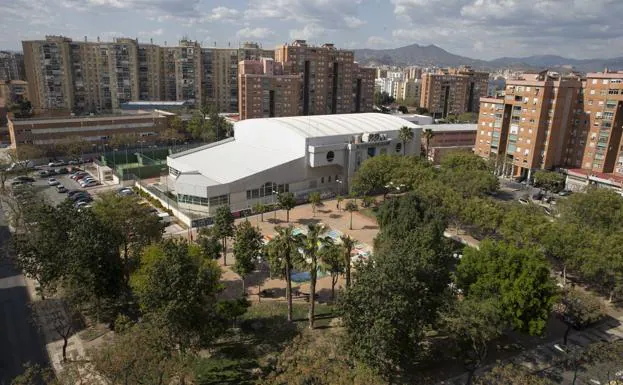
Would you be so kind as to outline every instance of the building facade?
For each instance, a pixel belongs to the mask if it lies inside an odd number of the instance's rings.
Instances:
[[[22,53],[13,52],[7,51],[0,51],[0,80],[4,81],[21,80],[25,80],[24,67],[24,57]]]
[[[0,96],[5,102],[7,106],[11,106],[21,102],[22,101],[29,100],[28,91],[28,86],[27,82],[20,80],[4,81],[0,80]]]
[[[400,118],[385,114],[353,114],[242,120],[234,124],[234,137],[189,151],[172,155],[167,158],[169,173],[167,185],[177,197],[179,207],[210,218],[221,205],[229,205],[233,213],[244,212],[251,209],[256,203],[273,204],[277,202],[277,194],[284,192],[292,192],[298,201],[306,201],[310,192],[340,194],[348,191],[351,178],[366,159],[382,154],[401,156],[419,154],[420,128]],[[398,133],[403,125],[412,128],[415,138],[404,147]]]
[[[422,125],[421,143],[423,151],[426,155],[427,159],[434,164],[439,164],[441,160],[446,154],[457,151],[466,151],[473,152],[475,147],[477,132],[477,124],[430,124],[426,125]]]
[[[461,67],[441,70],[434,72],[422,74],[422,80],[420,100],[420,106],[427,109],[435,118],[444,118],[451,114],[456,115],[468,112],[478,112],[480,98],[487,96],[489,74],[485,72],[478,72],[468,67]]]
[[[271,59],[264,58],[260,60],[244,60],[239,63],[239,112],[241,120],[255,118],[297,116],[299,111],[300,87],[301,79],[300,75],[284,75],[283,65]]]
[[[282,63],[287,74],[301,74],[302,78],[301,95],[301,115],[312,115],[337,114],[371,111],[374,94],[374,80],[377,70],[360,68],[354,60],[354,52],[335,48],[333,44],[325,44],[319,47],[308,45],[305,40],[297,40],[292,43],[280,46],[275,51],[275,61]]]
[[[8,125],[12,148],[19,150],[20,146],[28,145],[37,147],[43,150],[62,145],[73,140],[96,146],[114,142],[114,137],[125,136],[132,136],[134,142],[154,143],[160,140],[160,133],[167,129],[171,114],[153,113],[144,114],[89,117],[56,118],[44,119],[17,119],[9,120]]]
[[[538,74],[525,74],[507,81],[504,98],[482,98],[475,152],[484,157],[497,158],[501,174],[529,179],[533,170],[561,168],[570,169],[582,169],[591,174],[622,174],[623,153],[621,153],[623,118],[621,111],[623,107],[623,72],[588,73],[585,78],[577,75],[564,76],[542,72]]]

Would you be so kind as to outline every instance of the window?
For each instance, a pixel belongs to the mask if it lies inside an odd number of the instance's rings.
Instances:
[[[321,179],[320,183],[323,184],[324,184],[324,179],[325,181],[324,177],[321,177]]]
[[[597,84],[597,79],[593,79],[592,82],[592,84]]]
[[[402,143],[397,143],[395,147],[395,149],[396,153],[400,153],[402,150]],[[483,123],[484,125],[484,122]]]
[[[326,160],[329,162],[332,162],[334,160],[335,156],[334,152],[332,151],[328,151],[326,156]]]
[[[326,182],[331,183],[332,179],[332,177],[330,176],[328,176],[328,181]]]

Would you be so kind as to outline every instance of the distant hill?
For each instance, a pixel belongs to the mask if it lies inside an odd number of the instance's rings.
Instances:
[[[472,59],[450,53],[441,48],[434,45],[422,46],[415,44],[407,46],[393,49],[376,50],[370,49],[359,49],[355,50],[356,59],[360,62],[367,65],[377,65],[381,64],[392,65],[408,65],[431,66],[449,66],[470,65],[474,67],[485,67],[489,64],[485,61]]]
[[[511,57],[503,57],[489,61],[474,59],[453,54],[435,45],[421,46],[416,43],[408,46],[392,49],[375,50],[371,49],[355,49],[356,60],[365,65],[407,65],[430,66],[449,67],[463,65],[469,65],[475,68],[492,70],[504,68],[512,68],[530,70],[548,69],[559,70],[573,70],[585,72],[602,71],[607,67],[611,70],[623,70],[623,57],[608,59],[585,59],[581,60],[567,58],[555,55],[539,55],[515,58]]]

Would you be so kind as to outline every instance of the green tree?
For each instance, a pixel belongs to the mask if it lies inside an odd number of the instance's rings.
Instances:
[[[350,213],[349,229],[352,230],[353,228],[353,212],[357,211],[358,210],[358,206],[357,205],[353,200],[349,200],[346,204],[344,209]]]
[[[447,287],[450,281],[450,255],[443,237],[443,229],[423,222],[419,222],[417,231],[405,231],[395,235],[384,242],[384,246],[375,253],[370,262],[359,264],[357,268],[357,278],[341,296],[339,311],[346,333],[347,344],[352,356],[390,378],[388,382],[392,383],[392,374],[398,368],[406,371],[423,356],[422,344],[425,328],[437,320],[440,308],[446,300]],[[390,227],[392,232],[400,227]]]
[[[493,175],[493,171],[487,163],[480,157],[466,151],[457,151],[445,155],[441,161],[440,167],[441,171],[440,178],[442,182],[451,187],[462,194],[464,198],[481,195],[494,192],[498,189],[499,185],[497,178]]]
[[[66,260],[68,272],[63,285],[73,306],[95,314],[97,321],[104,315],[104,320],[113,321],[116,317],[119,310],[117,306],[127,292],[123,276],[124,265],[120,253],[118,240],[112,229],[91,210],[76,211],[72,206],[66,208],[66,216],[72,216],[72,221],[66,248]]]
[[[454,306],[442,316],[442,321],[444,328],[453,339],[457,345],[458,351],[468,372],[468,378],[466,384],[471,384],[475,371],[482,365],[488,354],[488,346],[490,342],[501,335],[505,325],[503,321],[497,304],[495,300],[474,300],[467,299],[455,302]]]
[[[592,234],[576,225],[560,221],[556,221],[546,225],[541,238],[541,242],[546,256],[556,266],[562,271],[562,279],[563,287],[566,287],[567,281],[567,270],[569,266],[581,266],[583,255],[588,243],[592,246]]]
[[[291,226],[283,227],[278,226],[275,228],[277,235],[271,240],[267,246],[267,251],[268,261],[272,270],[285,278],[286,282],[286,296],[288,307],[288,312],[287,317],[288,321],[292,322],[292,289],[291,272],[294,265],[300,264],[301,256],[297,249],[298,238],[293,233],[295,227]]]
[[[313,215],[315,217],[316,209],[319,205],[320,207],[321,201],[321,197],[319,192],[311,192],[309,195],[308,199],[312,207]]]
[[[23,373],[19,375],[12,379],[11,385],[38,385],[42,384],[47,385],[53,385],[54,379],[54,374],[53,370],[48,367],[43,367],[38,364],[32,364],[29,362],[23,365],[24,369]]]
[[[610,303],[623,293],[623,231],[608,233],[602,231],[596,232],[592,232],[592,236],[587,237],[581,251],[580,265],[579,269],[583,277],[591,282],[602,292],[608,295]]]
[[[434,132],[429,128],[428,128],[424,130],[424,136],[426,143],[426,149],[425,160],[426,158],[427,160],[430,155],[430,142],[434,136]]]
[[[259,202],[253,205],[253,212],[256,214],[260,214],[261,220],[263,222],[264,222],[263,215],[266,211],[266,205],[261,202]]]
[[[593,230],[606,232],[614,232],[623,228],[623,197],[613,190],[609,189],[592,187],[587,189],[584,194],[573,194],[560,202],[560,216],[563,221]]]
[[[100,199],[96,200],[93,205],[93,211],[99,218],[111,231],[117,241],[124,264],[124,277],[126,286],[131,273],[137,266],[141,250],[148,244],[161,240],[164,230],[164,226],[159,217],[153,214],[148,206],[139,204],[141,199],[137,196],[120,196],[112,192],[99,195]]]
[[[407,126],[402,126],[399,131],[399,138],[402,142],[403,151],[403,155],[406,155],[406,145],[413,140],[414,136],[414,133],[412,128]]]
[[[539,170],[534,173],[534,183],[535,187],[540,187],[548,191],[556,193],[564,188],[565,180],[565,176],[561,173],[544,170]]]
[[[39,283],[38,291],[43,300],[48,292],[53,292],[56,285],[67,272],[65,254],[70,226],[66,217],[57,209],[45,204],[38,204],[33,211],[34,216],[28,219],[34,224],[27,231],[14,233],[13,246],[16,264],[29,277]]]
[[[399,162],[398,157],[386,155],[379,155],[365,161],[358,170],[353,179],[351,185],[351,189],[355,194],[362,195],[366,195],[375,192],[384,190],[387,185],[392,181],[392,171],[399,167]]]
[[[488,198],[472,197],[465,201],[462,206],[461,214],[462,218],[468,225],[473,226],[476,233],[483,238],[491,236],[497,233],[503,221],[505,212],[503,207],[496,201]]]
[[[182,133],[183,129],[183,122],[179,116],[176,115],[168,119],[167,127],[165,131],[161,133],[161,137],[168,142],[173,142],[175,145],[175,142],[180,141],[184,139],[184,134]]]
[[[218,208],[214,217],[214,225],[212,229],[214,235],[220,239],[222,243],[222,249],[224,264],[226,267],[227,263],[226,257],[227,251],[227,238],[234,236],[234,218],[230,208],[228,205],[223,205]]]
[[[567,326],[563,338],[563,344],[567,346],[568,337],[572,327],[582,328],[598,321],[605,315],[605,310],[600,300],[587,293],[584,293],[576,289],[567,289],[559,303],[555,306],[555,311]]]
[[[468,299],[481,300],[489,299],[496,300],[506,322],[516,330],[534,335],[540,335],[544,329],[556,299],[556,286],[550,275],[549,267],[543,255],[535,248],[526,248],[520,249],[513,245],[503,242],[494,242],[486,240],[480,243],[479,249],[466,248],[456,272],[458,286]]]
[[[290,210],[294,208],[296,205],[296,200],[293,193],[289,192],[284,192],[277,195],[279,207],[285,210],[286,210],[287,218],[286,222],[289,222],[289,216]]]
[[[189,374],[187,364],[191,357],[186,354],[177,354],[174,349],[174,345],[167,334],[166,330],[155,324],[147,322],[141,322],[121,332],[115,333],[114,338],[108,343],[89,352],[90,362],[97,373],[111,384],[117,384],[138,385],[142,384],[165,385],[171,384],[174,380]]]
[[[375,92],[374,98],[374,102],[376,106],[382,106],[387,105],[392,103],[396,100],[386,92]]]
[[[345,264],[342,247],[339,245],[333,243],[324,247],[319,251],[319,255],[322,269],[330,274],[331,278],[331,300],[335,301],[335,288],[340,274],[343,274],[345,269]]]
[[[217,139],[217,135],[212,126],[209,122],[211,110],[208,106],[205,106],[200,109],[194,112],[191,119],[187,124],[187,129],[188,131],[194,139],[200,139],[206,142],[213,142]]]
[[[297,238],[299,248],[304,256],[303,264],[307,267],[310,273],[310,291],[308,316],[309,322],[309,330],[314,328],[316,285],[318,269],[319,269],[319,258],[321,250],[325,247],[329,247],[332,242],[332,238],[323,235],[326,229],[324,226],[312,224],[308,226],[307,234],[301,235]]]
[[[214,108],[209,108],[208,113],[208,124],[210,131],[215,133],[217,141],[229,137],[233,136],[233,125],[229,122],[222,116],[218,114],[217,110]]]
[[[216,312],[216,295],[221,289],[220,279],[221,271],[215,261],[203,258],[199,246],[169,239],[157,244],[151,245],[145,248],[142,255],[140,268],[131,277],[130,282],[144,315],[150,320],[167,331],[170,340],[179,345],[181,352],[190,347],[200,346],[218,334],[220,321]]]
[[[342,251],[345,277],[345,287],[348,289],[351,283],[351,254],[355,244],[355,240],[348,235],[342,235],[340,238],[342,247]]]
[[[506,241],[521,247],[528,247],[540,244],[547,231],[549,222],[540,208],[535,205],[522,206],[514,204],[506,207],[506,213],[503,218],[500,228],[500,232]]]
[[[242,289],[243,297],[245,294],[245,277],[255,269],[255,264],[262,251],[263,243],[263,238],[261,233],[257,228],[253,227],[249,221],[245,220],[236,227],[235,232],[235,238],[233,246],[233,251],[235,258],[235,263],[233,269],[242,279]]]
[[[218,260],[222,251],[222,245],[221,240],[218,235],[216,235],[213,228],[203,227],[199,229],[198,234],[197,243],[201,248],[203,255],[209,259]]]

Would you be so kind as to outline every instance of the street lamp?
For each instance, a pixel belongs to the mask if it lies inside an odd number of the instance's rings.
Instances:
[[[276,202],[278,198],[278,192],[274,190],[272,190],[273,199],[274,213],[274,218],[276,222],[276,217],[277,207]]]
[[[335,182],[338,183],[337,195],[340,195],[342,191],[342,187],[344,182],[341,179],[337,178],[336,177]]]

